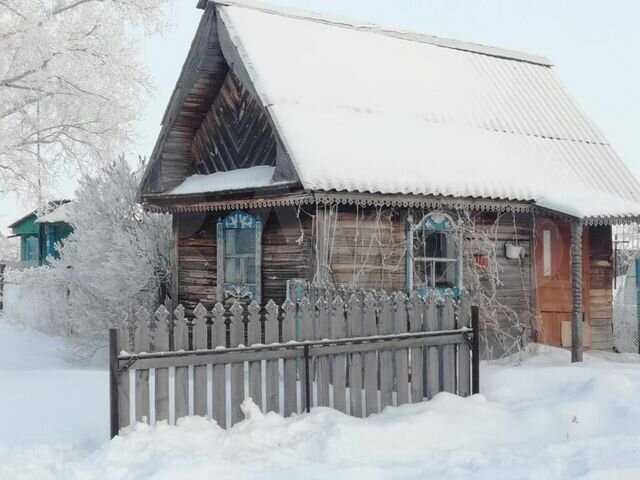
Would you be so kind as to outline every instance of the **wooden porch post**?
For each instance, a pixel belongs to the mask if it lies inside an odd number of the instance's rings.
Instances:
[[[573,304],[572,307],[572,321],[571,336],[572,340],[571,357],[571,362],[582,362],[583,358],[583,309],[582,274],[582,235],[583,225],[578,221],[571,223],[571,277]]]

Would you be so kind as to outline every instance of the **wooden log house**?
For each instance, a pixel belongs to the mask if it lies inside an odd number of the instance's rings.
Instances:
[[[456,293],[465,288],[481,298],[488,356],[506,353],[511,347],[494,339],[503,334],[517,342],[533,340],[560,346],[575,344],[574,354],[579,357],[582,344],[599,349],[612,349],[612,224],[636,221],[640,213],[640,185],[600,132],[583,113],[555,75],[548,58],[252,3],[200,0],[203,16],[162,121],[162,128],[140,188],[139,197],[147,208],[172,213],[175,257],[174,298],[188,307],[236,299],[285,300],[288,279],[355,288]]]

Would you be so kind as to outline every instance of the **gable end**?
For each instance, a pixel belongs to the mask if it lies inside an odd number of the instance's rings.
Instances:
[[[217,96],[196,133],[191,148],[191,153],[196,172],[200,174],[207,174],[262,165],[275,166],[277,149],[275,136],[267,115],[262,106],[233,73],[229,71]]]

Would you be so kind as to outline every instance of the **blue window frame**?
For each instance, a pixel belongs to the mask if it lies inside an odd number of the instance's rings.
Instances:
[[[456,297],[459,293],[461,284],[461,241],[459,233],[454,229],[454,222],[450,216],[442,212],[437,211],[426,214],[419,223],[414,224],[410,216],[407,228],[407,289],[409,293],[416,291],[421,295],[426,295],[429,290],[437,289],[440,293],[452,292]]]
[[[261,302],[261,222],[259,218],[241,210],[237,210],[218,220],[217,229],[217,273],[218,280],[217,293],[219,302],[230,298],[254,300]]]

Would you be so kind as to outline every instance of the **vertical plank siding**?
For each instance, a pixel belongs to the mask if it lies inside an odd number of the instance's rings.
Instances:
[[[595,349],[608,350],[613,349],[613,308],[612,304],[613,300],[611,287],[613,279],[612,250],[612,234],[610,226],[588,226],[589,257],[583,260],[588,263],[588,278],[583,280],[589,284],[587,304],[588,316],[591,326],[591,347]]]

